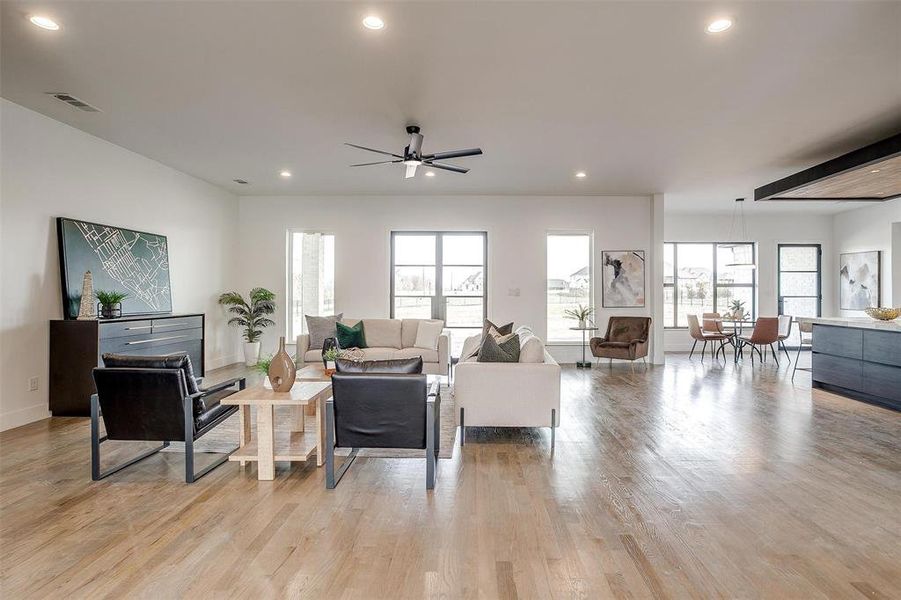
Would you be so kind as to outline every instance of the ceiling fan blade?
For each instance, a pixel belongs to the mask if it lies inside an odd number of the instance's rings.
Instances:
[[[406,166],[405,179],[413,178],[415,175],[418,164],[410,164]]]
[[[397,160],[390,160],[373,162],[353,164],[349,167],[355,167],[375,165],[384,164],[399,163],[403,161],[399,159]]]
[[[398,158],[402,159],[403,156],[392,153],[370,148],[350,143],[345,143],[345,145],[364,150]]]
[[[429,167],[446,170],[464,174],[468,172],[469,169],[451,165],[437,163],[427,162],[423,162],[422,164],[427,167]]]
[[[483,151],[479,148],[474,148],[468,149],[441,152],[425,155],[421,156],[423,160],[440,160],[459,157],[463,157],[481,155]]]

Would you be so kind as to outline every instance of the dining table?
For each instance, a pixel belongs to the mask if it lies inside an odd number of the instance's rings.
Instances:
[[[752,328],[756,324],[756,320],[748,318],[740,319],[719,318],[714,321],[721,326],[731,327],[733,331],[733,335],[730,341],[733,345],[734,357],[734,362],[738,362],[740,354],[740,347],[738,343],[738,339],[742,333],[745,326],[749,326]]]

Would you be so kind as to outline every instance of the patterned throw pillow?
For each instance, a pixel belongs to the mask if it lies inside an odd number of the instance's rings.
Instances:
[[[493,335],[484,335],[478,357],[478,362],[501,362],[514,363],[519,362],[520,350],[520,342],[518,334],[509,334],[496,339]]]
[[[363,321],[359,321],[355,326],[349,326],[339,322],[336,324],[338,344],[340,348],[367,348],[363,324]]]
[[[309,333],[309,349],[322,349],[324,340],[336,336],[336,325],[339,320],[343,318],[343,313],[335,315],[327,316],[319,316],[305,315],[307,326]]]

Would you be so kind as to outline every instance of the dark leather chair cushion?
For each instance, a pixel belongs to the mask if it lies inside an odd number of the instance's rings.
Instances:
[[[194,375],[190,359],[187,353],[181,353],[163,356],[142,356],[105,353],[102,357],[104,364],[107,368],[140,368],[181,369],[184,375],[188,394],[198,393],[200,389]]]
[[[335,425],[335,441],[337,447],[378,448],[426,448],[426,417],[427,375],[336,373],[332,378]]]
[[[195,436],[198,437],[203,434],[205,429],[216,424],[226,417],[238,411],[239,406],[223,405],[217,403],[210,409],[198,415],[195,415]],[[221,396],[223,397],[228,395],[234,391],[229,391]],[[219,391],[214,394],[220,394]]]
[[[360,373],[383,374],[422,374],[423,362],[421,356],[407,359],[356,361],[341,359],[336,360],[336,371],[340,373]]]

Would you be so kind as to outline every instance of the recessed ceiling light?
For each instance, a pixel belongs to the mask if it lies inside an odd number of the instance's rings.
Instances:
[[[575,173],[575,177],[580,178],[584,178],[588,175],[583,171],[580,171]]]
[[[284,178],[290,178],[292,175],[293,174],[289,171],[287,170],[283,170],[280,172],[280,176]]]
[[[381,18],[371,15],[364,18],[362,22],[365,28],[374,30],[378,30],[382,29],[386,26],[384,22]]]
[[[430,177],[434,177],[435,175],[436,174],[432,171],[427,171],[425,174],[425,176]]]
[[[60,27],[56,22],[49,18],[44,16],[36,15],[32,15],[29,19],[31,23],[41,28],[48,30],[55,31],[60,29]]]
[[[731,28],[733,24],[732,20],[728,18],[720,18],[710,22],[707,26],[705,30],[709,33],[720,33],[725,31]]]
[[[882,170],[877,168],[870,171],[870,173],[878,173]]]

